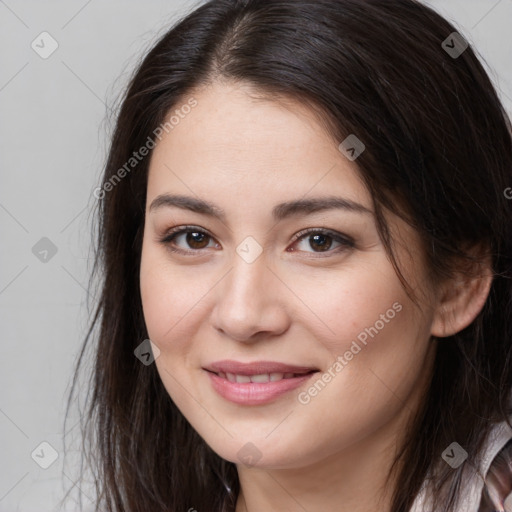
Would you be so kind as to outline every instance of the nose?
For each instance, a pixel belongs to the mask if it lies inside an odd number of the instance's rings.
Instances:
[[[232,262],[232,268],[217,288],[216,304],[212,312],[212,319],[214,327],[225,336],[241,342],[249,343],[281,334],[289,328],[290,320],[285,303],[287,289],[274,270],[270,268],[263,252],[255,261],[248,263],[235,253]]]

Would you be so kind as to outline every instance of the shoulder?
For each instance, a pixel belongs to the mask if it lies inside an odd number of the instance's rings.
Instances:
[[[494,493],[499,492],[503,500],[512,492],[512,429],[505,421],[492,427],[483,448],[478,469],[468,468],[461,490],[461,499],[456,512],[494,512],[488,489]],[[429,509],[427,482],[426,481],[409,512],[426,512],[432,509],[431,504]],[[499,482],[497,491],[491,489],[494,482]]]
[[[512,432],[509,426],[504,422],[490,437],[488,453],[482,464],[482,473],[484,476],[484,485],[478,512],[492,512],[498,507],[503,507],[505,502],[507,505],[506,510],[512,511],[512,493]]]

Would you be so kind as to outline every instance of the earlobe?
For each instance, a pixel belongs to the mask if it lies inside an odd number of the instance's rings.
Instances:
[[[484,264],[480,264],[480,273],[469,275],[459,274],[454,278],[444,283],[441,288],[432,325],[431,334],[439,338],[453,335],[459,332],[471,324],[483,308],[489,294],[493,278],[490,259]]]

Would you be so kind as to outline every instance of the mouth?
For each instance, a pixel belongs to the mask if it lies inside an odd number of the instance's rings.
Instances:
[[[234,361],[220,361],[203,368],[210,378],[211,385],[220,396],[229,401],[242,405],[260,405],[271,402],[295,389],[305,383],[315,374],[319,372],[317,368],[293,365],[282,363],[261,361],[252,363],[241,363]]]

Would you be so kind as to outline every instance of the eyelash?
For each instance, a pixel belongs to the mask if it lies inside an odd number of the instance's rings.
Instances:
[[[294,237],[293,242],[294,244],[310,235],[316,234],[327,235],[337,242],[341,244],[339,247],[325,251],[328,256],[345,250],[355,248],[355,243],[351,238],[329,229],[310,228],[299,232]],[[179,226],[168,231],[164,237],[159,242],[163,244],[172,252],[186,255],[197,256],[203,249],[186,250],[177,248],[170,243],[181,234],[193,232],[203,234],[213,239],[211,235],[202,229],[195,226],[187,226]],[[323,254],[323,252],[313,252],[313,254]],[[315,258],[324,256],[311,256]]]

